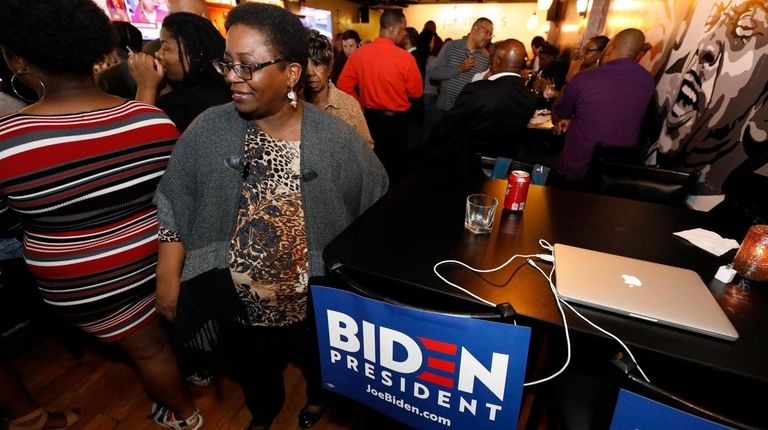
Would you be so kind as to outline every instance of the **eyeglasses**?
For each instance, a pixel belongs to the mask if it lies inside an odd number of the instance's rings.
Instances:
[[[223,76],[227,76],[232,69],[238,77],[244,80],[250,80],[255,72],[273,64],[276,64],[287,60],[280,58],[278,58],[273,60],[261,63],[254,64],[244,63],[233,63],[220,60],[213,60],[212,64],[217,73],[221,74]]]
[[[482,26],[479,26],[480,30],[482,30],[484,34],[491,38],[493,37],[493,30]]]

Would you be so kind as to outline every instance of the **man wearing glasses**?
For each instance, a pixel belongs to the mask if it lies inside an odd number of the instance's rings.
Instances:
[[[425,122],[425,129],[427,136],[442,119],[445,114],[454,106],[457,97],[466,84],[471,82],[475,74],[488,70],[489,66],[489,54],[485,48],[490,42],[493,35],[494,26],[491,20],[483,17],[477,19],[472,26],[469,34],[462,39],[451,41],[445,44],[436,58],[428,67],[428,74],[430,78],[441,82],[440,92],[434,109],[428,113]]]

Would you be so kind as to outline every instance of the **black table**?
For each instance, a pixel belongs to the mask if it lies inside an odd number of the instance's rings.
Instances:
[[[433,272],[433,266],[441,260],[456,259],[478,268],[494,268],[516,254],[540,254],[539,239],[572,245],[692,269],[702,277],[740,334],[738,341],[729,342],[578,306],[579,310],[628,344],[653,382],[736,419],[768,427],[768,419],[761,409],[768,385],[768,307],[766,303],[766,284],[725,284],[713,279],[718,267],[731,261],[735,250],[717,258],[671,233],[698,227],[720,232],[729,230],[726,223],[707,214],[681,208],[531,185],[524,214],[517,216],[497,213],[491,235],[473,235],[463,228],[465,196],[473,192],[492,194],[503,202],[506,180],[468,180],[461,186],[437,173],[425,173],[406,178],[326,247],[324,258],[328,266],[383,296],[415,306],[447,311],[485,312],[493,310],[442,282]],[[494,303],[508,302],[516,309],[523,323],[536,329],[562,333],[562,323],[551,292],[543,276],[519,258],[496,273],[479,275],[455,266],[443,266],[441,272],[451,281]],[[621,351],[619,345],[569,314],[575,348],[581,341],[589,351]],[[757,396],[746,395],[756,389]]]

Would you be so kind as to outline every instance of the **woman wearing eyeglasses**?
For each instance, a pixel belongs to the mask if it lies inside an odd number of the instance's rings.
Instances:
[[[169,14],[164,20],[160,32],[161,47],[155,57],[139,52],[132,52],[129,57],[129,68],[137,84],[136,100],[155,105],[164,111],[174,122],[182,133],[196,116],[209,107],[231,102],[231,95],[228,87],[221,76],[213,68],[211,61],[220,58],[224,51],[224,38],[209,20],[195,14],[184,12]]]
[[[606,36],[600,35],[589,38],[580,49],[578,58],[572,61],[567,76],[566,81],[570,81],[573,75],[581,71],[592,69],[598,67],[600,58],[610,39]]]
[[[342,121],[301,100],[299,94],[308,59],[308,35],[298,18],[283,8],[259,3],[246,3],[231,9],[226,22],[228,33],[224,57],[213,64],[224,75],[232,93],[232,103],[207,110],[194,121],[179,140],[155,197],[161,226],[161,242],[157,273],[159,309],[184,333],[193,333],[199,324],[214,316],[219,321],[222,346],[229,370],[242,387],[252,418],[249,429],[264,429],[271,424],[284,402],[283,370],[289,361],[298,364],[307,378],[307,403],[299,415],[299,426],[307,428],[316,423],[324,411],[308,285],[322,281],[326,274],[321,252],[327,243],[387,191],[388,182],[384,169],[362,138]]]

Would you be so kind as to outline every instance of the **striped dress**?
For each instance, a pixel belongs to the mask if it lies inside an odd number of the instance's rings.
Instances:
[[[85,331],[107,341],[118,340],[134,332],[155,317],[155,270],[158,245],[156,211],[151,201],[156,187],[164,171],[178,133],[172,122],[158,108],[137,102],[129,101],[113,108],[74,114],[56,115],[13,114],[0,119],[0,231],[24,230],[24,257],[37,282],[43,300],[53,306],[60,315]]]

